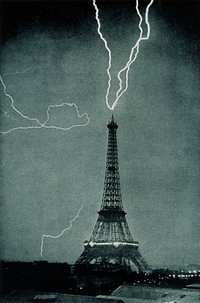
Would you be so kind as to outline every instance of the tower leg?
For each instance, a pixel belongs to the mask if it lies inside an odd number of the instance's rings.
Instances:
[[[147,273],[151,271],[150,267],[148,266],[146,262],[143,258],[138,250],[137,251],[133,253],[135,254],[131,256],[130,259],[136,266],[138,268],[139,272],[147,272]]]

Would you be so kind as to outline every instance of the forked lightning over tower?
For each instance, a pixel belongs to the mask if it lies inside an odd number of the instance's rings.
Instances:
[[[130,232],[126,219],[126,213],[123,208],[122,198],[121,193],[118,161],[117,140],[117,130],[118,126],[113,117],[113,115],[111,120],[108,124],[108,141],[107,154],[105,178],[103,195],[101,207],[98,213],[98,218],[89,241],[85,241],[83,252],[76,262],[74,266],[81,264],[89,265],[90,264],[102,268],[115,268],[131,270],[131,263],[135,264],[139,272],[148,272],[150,268],[142,257],[138,250],[139,244],[138,242],[134,241]]]

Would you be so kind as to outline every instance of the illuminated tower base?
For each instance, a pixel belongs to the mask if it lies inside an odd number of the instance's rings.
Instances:
[[[100,211],[98,213],[98,218],[95,226],[89,241],[85,241],[84,246],[84,251],[75,263],[75,267],[79,265],[87,265],[91,267],[95,270],[100,270],[104,269],[113,270],[119,270],[124,269],[127,271],[131,271],[131,262],[135,265],[139,272],[149,272],[150,269],[138,250],[139,243],[133,240],[126,219],[126,214],[123,208],[121,193],[120,188],[120,183],[118,163],[117,140],[116,132],[118,127],[113,118],[107,126],[109,131],[108,134],[108,141],[107,156],[104,189],[101,207]]]

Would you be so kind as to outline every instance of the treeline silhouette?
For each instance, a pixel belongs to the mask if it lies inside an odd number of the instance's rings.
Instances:
[[[1,289],[3,294],[8,293],[15,289],[26,289],[43,291],[60,292],[66,293],[74,292],[75,286],[75,281],[71,272],[71,266],[66,263],[49,263],[45,261],[25,262],[7,262],[3,261],[1,264]]]

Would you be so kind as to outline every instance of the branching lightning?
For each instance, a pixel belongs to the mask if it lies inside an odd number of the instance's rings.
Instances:
[[[81,211],[83,207],[84,203],[83,203],[78,211],[76,215],[70,222],[69,227],[66,228],[62,230],[62,232],[58,235],[54,235],[56,236],[44,234],[42,236],[41,244],[40,253],[41,257],[43,256],[43,252],[44,240],[46,238],[58,239],[59,238],[63,235],[65,231],[67,231],[71,229],[73,225],[73,222],[78,218]]]
[[[7,89],[5,84],[1,75],[0,76],[0,80],[3,87],[3,91],[5,96],[10,99],[12,109],[24,119],[25,119],[31,122],[36,122],[36,126],[30,125],[32,126],[27,126],[25,127],[21,126],[13,128],[7,131],[0,131],[1,134],[7,134],[12,132],[13,131],[17,130],[38,129],[44,128],[62,130],[67,130],[71,129],[75,127],[82,127],[87,125],[91,121],[90,120],[87,113],[81,114],[79,112],[78,106],[74,103],[65,103],[53,105],[49,105],[46,112],[47,116],[47,118],[44,123],[41,123],[37,118],[33,118],[25,115],[15,107],[14,101],[13,97],[9,94],[7,93]],[[66,128],[53,125],[47,125],[50,119],[50,110],[53,108],[64,107],[62,106],[66,106],[75,107],[76,112],[79,119],[83,118],[84,116],[88,119],[87,120],[85,124],[75,124],[71,126]],[[43,254],[44,239],[46,238],[50,238],[55,239],[59,238],[63,235],[65,231],[67,231],[71,229],[74,221],[79,217],[80,212],[83,207],[84,203],[78,211],[76,215],[70,222],[69,227],[65,228],[59,235],[48,235],[46,234],[42,235],[41,245],[40,252],[41,258]],[[1,110],[6,118],[11,117],[5,110],[1,109]],[[30,69],[31,68],[27,68],[21,73],[24,73]]]
[[[113,104],[114,108],[117,103],[119,99],[122,95],[128,88],[128,77],[131,64],[137,59],[137,56],[139,52],[140,42],[143,40],[148,40],[150,36],[150,25],[148,20],[149,10],[150,6],[153,4],[154,0],[151,0],[149,4],[147,5],[145,13],[145,22],[147,26],[147,32],[146,36],[143,36],[143,29],[141,25],[142,25],[143,19],[141,14],[140,13],[138,5],[139,5],[138,0],[136,0],[136,10],[140,20],[139,23],[140,34],[138,39],[136,43],[132,49],[129,57],[129,60],[124,68],[120,70],[118,74],[119,84],[119,89],[116,94],[116,99]],[[122,91],[122,81],[120,76],[125,70],[126,72],[126,84],[124,89]],[[134,56],[133,58],[134,51],[136,48],[136,52]]]
[[[14,104],[14,100],[12,96],[9,94],[7,92],[6,86],[1,75],[0,76],[0,81],[3,87],[3,91],[5,96],[9,98],[11,101],[11,106],[13,110],[23,118],[32,122],[36,122],[36,126],[30,125],[32,126],[24,126],[26,127],[21,126],[13,128],[7,131],[0,131],[1,134],[7,134],[12,132],[13,131],[18,130],[37,129],[44,128],[49,129],[66,130],[64,131],[77,127],[83,127],[88,125],[90,121],[90,119],[87,113],[81,114],[79,112],[78,106],[74,103],[64,103],[57,105],[49,105],[47,109],[47,118],[44,123],[42,123],[36,118],[32,118],[25,115],[16,108]],[[75,109],[79,119],[83,118],[85,116],[87,119],[86,123],[82,124],[75,124],[66,128],[53,125],[47,125],[48,122],[50,118],[49,113],[50,109],[53,108],[62,107],[65,106],[75,107]],[[8,114],[4,110],[3,109],[4,115]],[[27,68],[26,71],[28,70]]]
[[[99,17],[99,10],[96,3],[96,0],[93,0],[93,5],[94,7],[96,12],[95,17],[97,22],[98,28],[97,30],[99,35],[101,39],[104,43],[105,47],[108,52],[108,55],[109,59],[107,71],[108,77],[108,83],[107,90],[105,98],[106,102],[106,104],[110,110],[114,110],[115,106],[117,105],[118,101],[120,98],[128,88],[130,67],[132,64],[137,58],[139,52],[140,46],[140,42],[144,40],[148,40],[150,36],[150,26],[149,21],[148,19],[150,6],[153,4],[154,0],[151,0],[149,4],[147,6],[145,12],[145,23],[147,27],[147,32],[146,36],[143,36],[143,30],[142,25],[143,19],[139,9],[139,0],[136,0],[136,8],[137,16],[138,14],[140,20],[139,23],[139,28],[140,32],[138,40],[132,48],[130,53],[129,60],[128,60],[126,65],[118,72],[117,77],[119,81],[119,88],[117,92],[116,93],[115,99],[112,104],[111,106],[109,103],[109,96],[111,85],[111,80],[112,80],[111,76],[110,71],[112,64],[112,54],[110,49],[108,46],[107,40],[104,37],[101,31],[101,25]],[[125,86],[123,89],[123,82],[121,78],[122,73],[124,73],[125,71]]]

